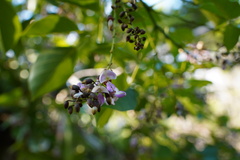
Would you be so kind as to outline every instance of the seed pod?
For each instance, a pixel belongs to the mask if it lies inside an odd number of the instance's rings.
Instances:
[[[86,79],[81,83],[86,84],[90,84],[94,82],[92,79],[88,78],[89,79]]]
[[[76,103],[74,106],[76,112],[78,113],[79,112],[81,107],[82,107],[82,103]]]
[[[121,18],[125,16],[125,11],[121,11],[123,12],[120,12],[119,17],[121,17]]]
[[[134,28],[129,28],[127,31],[127,33],[131,33],[133,29]]]
[[[69,107],[68,108],[68,113],[71,114],[72,114],[73,110],[73,107],[71,106]]]
[[[81,90],[80,89],[80,87],[76,85],[71,85],[71,89],[77,91]]]
[[[68,100],[64,102],[64,108],[67,109],[69,105],[69,101]]]

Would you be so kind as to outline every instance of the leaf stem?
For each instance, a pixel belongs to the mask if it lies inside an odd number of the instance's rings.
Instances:
[[[116,32],[116,26],[115,28],[116,24],[116,11],[114,8],[113,13],[113,19],[114,17],[113,24],[112,39],[112,43],[110,51],[110,58],[108,66],[109,69],[111,67],[113,58],[113,53],[115,46]]]

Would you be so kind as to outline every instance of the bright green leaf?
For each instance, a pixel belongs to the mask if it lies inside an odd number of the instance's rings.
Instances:
[[[113,110],[108,108],[105,108],[103,107],[100,113],[100,114],[97,119],[97,126],[101,128],[107,123],[112,114]]]
[[[75,31],[79,29],[78,28],[76,24],[68,18],[59,16],[60,15],[50,15],[46,17],[37,21],[33,22],[25,29],[24,34],[25,35],[44,35],[54,33],[67,33],[71,31]]]
[[[213,83],[211,81],[203,80],[197,80],[193,79],[188,81],[191,86],[198,87],[202,87]]]
[[[223,42],[225,46],[226,46],[228,50],[230,50],[235,46],[238,41],[240,33],[240,28],[237,28],[239,27],[232,25],[234,24],[229,24],[226,28],[225,32],[224,33],[224,38]]]
[[[71,57],[75,51],[75,48],[58,48],[47,51],[45,51],[49,53],[41,54],[40,54],[37,60],[33,65],[30,72],[30,76],[28,81],[30,92],[31,90],[32,98],[34,99],[44,94],[54,90],[58,88],[64,84],[72,73],[73,71],[73,62]]]
[[[13,8],[10,3],[9,3],[4,0],[0,0],[0,39],[0,50],[4,51],[5,52],[13,47],[14,45],[18,40],[20,36],[21,32],[21,25],[17,16]]]

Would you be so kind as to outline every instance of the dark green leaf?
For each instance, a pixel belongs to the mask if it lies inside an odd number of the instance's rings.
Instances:
[[[129,89],[126,91],[127,95],[125,97],[121,98],[119,98],[117,102],[116,101],[115,105],[111,105],[107,106],[106,107],[117,110],[122,111],[132,110],[135,109],[136,105],[137,107],[137,92],[133,89]]]
[[[59,0],[59,1],[68,3],[73,4],[79,6],[83,8],[95,10],[98,10],[99,8],[99,1],[97,0]]]
[[[4,0],[0,0],[0,39],[0,50],[4,51],[4,52],[12,48],[13,46],[17,41],[20,36],[21,32],[21,25],[17,16],[13,8],[10,3],[9,3]]]
[[[76,50],[74,49],[76,48],[56,48],[51,50],[45,51],[48,52],[44,54],[40,54],[36,62],[32,67],[30,72],[30,76],[28,81],[30,92],[31,90],[32,98],[34,99],[44,94],[54,90],[58,88],[64,84],[73,71],[73,61],[71,57]]]
[[[225,32],[224,33],[224,38],[223,42],[225,46],[226,46],[228,50],[230,50],[235,46],[238,41],[240,33],[240,28],[237,28],[239,27],[232,25],[234,24],[229,24],[226,28]]]
[[[52,33],[65,33],[78,30],[78,28],[76,24],[68,18],[59,16],[60,15],[50,15],[40,20],[33,22],[25,29],[24,34],[25,35],[44,35]]]

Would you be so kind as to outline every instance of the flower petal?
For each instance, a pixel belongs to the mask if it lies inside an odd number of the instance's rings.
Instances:
[[[102,83],[109,80],[114,79],[116,79],[117,76],[116,75],[113,71],[109,70],[105,70],[100,74],[99,79],[100,83]]]
[[[101,86],[95,86],[92,90],[93,93],[109,93],[107,89],[105,87]]]
[[[113,92],[116,91],[116,88],[114,84],[110,82],[107,82],[106,85],[106,87],[109,92]]]
[[[126,92],[122,91],[117,91],[115,94],[116,97],[121,98],[125,96],[126,96]]]
[[[80,92],[75,94],[74,93],[73,98],[78,98],[82,95],[84,94],[81,92]]]
[[[98,96],[98,101],[100,104],[101,107],[103,105],[105,101],[104,97],[102,93],[99,93]]]

